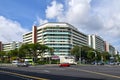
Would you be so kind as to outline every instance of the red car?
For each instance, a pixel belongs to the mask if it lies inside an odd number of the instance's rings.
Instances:
[[[61,63],[60,62],[59,67],[69,67],[71,65],[68,63]]]

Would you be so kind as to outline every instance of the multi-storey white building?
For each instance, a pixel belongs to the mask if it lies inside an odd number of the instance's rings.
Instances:
[[[22,44],[22,42],[18,42],[12,41],[14,42],[7,43],[3,43],[2,46],[2,50],[4,51],[8,51],[13,50],[20,47]]]
[[[29,32],[24,35],[23,36],[23,43],[32,43],[32,32]]]
[[[103,39],[99,36],[92,34],[94,35],[88,35],[88,43],[89,47],[90,47],[101,52],[104,51],[105,51],[105,43]]]
[[[84,34],[79,31],[74,27],[71,25],[67,23],[47,23],[45,24],[37,27],[35,26],[33,27],[32,32],[27,33],[23,35],[23,43],[35,43],[37,42],[41,44],[44,44],[50,47],[54,48],[54,54],[59,55],[66,55],[70,54],[70,52],[71,48],[75,45],[79,45],[81,46],[83,45],[88,46],[88,36]]]
[[[117,54],[116,53],[115,47],[114,47],[110,44],[106,42],[105,43],[105,51],[109,52],[111,55]]]

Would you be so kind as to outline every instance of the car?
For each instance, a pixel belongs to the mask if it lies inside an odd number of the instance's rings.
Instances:
[[[68,63],[61,63],[60,62],[59,67],[70,67],[70,64]]]
[[[120,62],[115,62],[115,65],[120,65]]]
[[[104,62],[101,61],[96,64],[100,65],[104,65]]]
[[[110,62],[109,64],[111,65],[115,65],[115,62]]]
[[[27,63],[23,62],[19,62],[17,65],[17,67],[28,67],[30,65]]]
[[[97,65],[97,62],[91,62],[92,65]]]
[[[13,65],[17,65],[18,64],[18,60],[13,60],[12,63]]]

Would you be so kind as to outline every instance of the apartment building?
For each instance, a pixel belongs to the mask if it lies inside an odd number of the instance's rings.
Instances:
[[[78,30],[78,29],[67,23],[47,23],[45,24],[37,27],[35,26],[34,25],[32,31],[27,33],[23,35],[23,43],[37,43],[35,42],[42,44],[44,44],[50,47],[54,48],[54,54],[59,55],[66,55],[70,54],[70,52],[71,48],[75,45],[79,45],[81,46],[83,45],[88,46],[88,36],[85,34],[79,31]]]
[[[105,42],[105,51],[110,53],[112,55],[116,54],[116,52],[115,47],[114,47],[110,44],[107,42]]]
[[[101,37],[94,34],[90,35],[88,35],[88,43],[89,47],[90,47],[101,52],[104,51],[105,51],[105,43],[103,39]]]
[[[32,30],[31,32],[27,32],[27,33],[23,35],[23,43],[29,43],[27,44],[32,43],[32,38],[35,38],[33,37],[32,36]]]
[[[8,51],[13,50],[20,47],[22,44],[22,42],[18,42],[12,41],[14,42],[7,43],[3,43],[2,46],[2,51]]]

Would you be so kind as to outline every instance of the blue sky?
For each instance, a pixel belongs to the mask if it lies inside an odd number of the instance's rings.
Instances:
[[[111,44],[119,50],[120,50],[120,30],[119,32],[120,26],[120,0],[0,0],[0,41],[6,42],[15,41],[22,41],[22,34],[27,33],[25,32],[31,31],[33,25],[39,25],[43,24],[47,22],[66,22],[71,24],[75,27],[82,32],[86,34],[96,34],[103,38],[106,41]]]
[[[39,17],[44,18],[45,14],[44,16],[45,12],[44,11],[46,7],[49,2],[49,0],[10,0],[12,1],[5,0],[1,0],[0,5],[0,15],[12,20],[15,21],[19,22],[23,27],[31,29],[28,27],[32,26],[33,22],[35,21],[37,16],[41,16]]]

